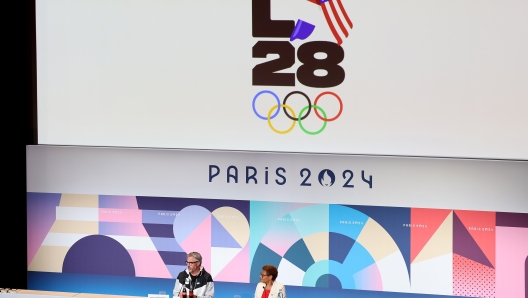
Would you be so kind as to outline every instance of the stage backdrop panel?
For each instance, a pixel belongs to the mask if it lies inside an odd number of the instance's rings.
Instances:
[[[503,161],[336,155],[178,150],[49,146],[28,146],[27,151],[27,187],[29,192],[64,193],[101,193],[111,195],[205,198],[236,200],[267,201],[309,203],[326,203],[350,205],[393,206],[420,208],[473,210],[528,213],[528,183],[528,161]]]
[[[203,151],[163,149],[102,148],[55,146],[28,146],[28,278],[30,288],[62,291],[144,295],[162,290],[171,292],[176,274],[184,268],[185,254],[196,249],[205,255],[204,264],[218,284],[218,297],[251,297],[262,265],[269,263],[280,268],[279,281],[287,285],[291,297],[315,297],[323,295],[359,295],[363,297],[430,297],[436,295],[476,297],[523,297],[527,253],[525,240],[528,218],[527,186],[528,162],[280,153]]]
[[[528,127],[526,89],[528,74],[528,2],[519,0],[483,1],[359,0],[235,0],[213,1],[131,0],[38,0],[36,4],[36,21],[38,140],[41,144],[114,146],[339,153],[390,155],[528,159]]]
[[[152,278],[158,280],[158,286],[170,292],[169,285],[185,267],[186,252],[199,251],[204,258],[203,265],[212,275],[215,282],[230,282],[236,290],[258,283],[261,266],[273,263],[279,270],[278,281],[293,288],[290,297],[302,292],[301,287],[330,289],[336,293],[351,294],[347,290],[385,292],[382,297],[399,297],[394,293],[422,294],[473,297],[522,297],[524,283],[520,277],[527,255],[525,236],[528,232],[528,214],[436,209],[253,201],[71,194],[28,193],[28,210],[34,210],[42,205],[48,207],[28,214],[28,275],[30,288],[82,291],[82,285],[77,288],[67,282],[73,279],[73,285],[91,283],[90,292],[99,293],[145,294],[157,290],[151,288],[156,281],[131,290],[126,288],[137,278]],[[518,218],[517,227],[504,227],[501,218]],[[115,282],[111,285],[92,281],[101,278],[107,278]],[[53,286],[41,287],[48,280],[53,280]],[[217,297],[227,297],[227,292],[219,291]],[[514,286],[509,278],[518,279]]]

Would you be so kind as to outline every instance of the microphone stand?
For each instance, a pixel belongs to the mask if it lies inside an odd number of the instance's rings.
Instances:
[[[178,292],[178,297],[180,295],[185,284],[186,283],[182,283]],[[185,280],[187,280],[185,281],[189,280],[189,278],[188,276]],[[190,284],[190,281],[189,282]]]

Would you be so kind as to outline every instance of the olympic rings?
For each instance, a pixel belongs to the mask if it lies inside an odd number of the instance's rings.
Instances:
[[[275,132],[279,134],[284,134],[288,133],[294,128],[295,124],[295,119],[293,122],[292,120],[292,125],[287,130],[281,131],[278,130],[273,127],[271,123],[271,115],[273,111],[273,110],[277,109],[278,111],[278,105],[274,105],[270,110],[268,114],[268,119],[267,117],[269,127]],[[293,115],[295,118],[295,113],[293,109],[290,107],[284,104],[279,105],[285,109],[288,109]]]
[[[324,95],[328,94],[333,95],[338,99],[340,107],[339,110],[338,114],[334,117],[330,119],[327,119],[325,114],[323,119],[318,113],[317,109],[315,109],[315,113],[319,119],[329,122],[333,121],[340,117],[341,114],[343,109],[343,104],[341,98],[336,94],[332,92],[328,91],[325,92],[323,92],[316,97],[314,104],[314,106],[317,105],[318,100]]]
[[[304,93],[299,91],[292,91],[294,92],[290,92],[285,98],[284,97],[283,104],[286,104],[287,99],[292,95],[295,94],[300,94],[304,96],[307,99],[308,103],[308,113],[301,119],[303,120],[310,114],[312,105],[310,100],[308,96]],[[285,115],[290,119],[296,121],[298,121],[298,118],[294,117],[292,117],[287,113],[286,108],[283,108]]]
[[[310,107],[309,106],[306,106],[300,111],[299,116],[299,121],[298,119],[299,126],[304,132],[310,135],[316,135],[322,132],[325,128],[327,124],[327,121],[323,121],[323,125],[322,128],[317,131],[313,132],[306,130],[302,124],[302,121],[303,117],[301,117],[302,113],[307,109]],[[313,107],[316,111],[319,110],[321,111],[325,118],[326,118],[326,114],[323,109],[316,105],[313,105]]]
[[[334,92],[326,91],[319,94],[316,98],[313,104],[308,96],[304,93],[300,91],[294,91],[287,94],[282,103],[275,92],[268,90],[261,90],[253,97],[252,106],[253,111],[257,117],[263,120],[267,120],[268,124],[272,131],[279,134],[286,134],[293,130],[296,121],[298,123],[302,131],[310,135],[316,135],[322,132],[326,128],[327,122],[335,121],[340,117],[343,110],[343,103],[341,98]],[[338,100],[339,106],[339,111],[334,117],[328,118],[325,111],[317,104],[320,98],[325,95],[332,95]],[[276,99],[277,104],[271,107],[266,117],[259,114],[256,109],[256,101],[261,94],[270,94]],[[299,94],[305,97],[309,104],[302,108],[297,118],[293,109],[289,106],[286,103],[289,97],[295,94]],[[302,121],[308,117],[313,107],[315,111],[316,116],[324,122],[322,127],[316,131],[309,131],[303,126]],[[271,124],[271,120],[275,118],[280,113],[281,107],[288,119],[292,120],[292,125],[287,129],[282,131],[278,130]]]
[[[262,90],[255,95],[253,99],[252,106],[254,112],[257,116],[258,117],[263,120],[267,120],[269,118],[259,115],[258,112],[256,110],[255,103],[257,98],[262,94],[266,93],[270,94],[274,96],[277,102],[277,105],[281,105],[280,100],[277,95],[273,92],[268,90]],[[270,119],[271,119],[275,118],[278,114],[280,110],[278,108],[277,111]]]

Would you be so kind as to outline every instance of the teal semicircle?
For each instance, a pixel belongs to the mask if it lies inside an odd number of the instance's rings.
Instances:
[[[329,260],[324,260],[315,263],[307,270],[304,276],[302,285],[310,287],[316,287],[319,281],[319,286],[325,284],[318,280],[324,275],[332,275],[336,277],[339,281],[343,289],[355,289],[356,287],[355,282],[352,275],[349,270],[345,265],[335,261]]]
[[[342,289],[342,287],[341,283],[337,277],[331,274],[326,274],[321,276],[320,276],[316,283],[316,287],[324,288],[341,289]]]

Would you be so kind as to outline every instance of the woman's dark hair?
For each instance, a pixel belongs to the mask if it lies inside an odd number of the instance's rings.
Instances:
[[[272,279],[274,282],[278,275],[278,271],[276,267],[272,265],[264,265],[262,268],[267,274],[272,276]]]

